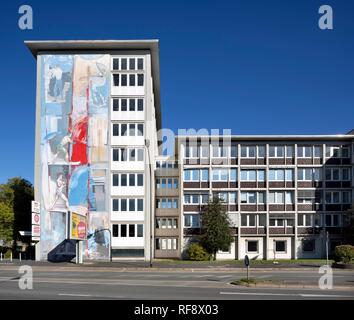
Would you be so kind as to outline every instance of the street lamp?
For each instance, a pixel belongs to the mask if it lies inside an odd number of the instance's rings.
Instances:
[[[150,201],[150,256],[149,254],[150,258],[149,267],[152,268],[152,264],[153,246],[153,229],[152,225],[153,221],[153,211],[152,204],[153,206],[152,191],[152,176],[153,178],[152,169],[152,165],[151,160],[149,146],[150,148],[150,141],[149,139],[145,139],[145,147],[147,151],[148,156],[148,160],[150,179],[150,191],[149,195]]]
[[[92,233],[87,236],[87,239],[89,239],[94,236],[98,233],[104,231],[108,231],[110,235],[110,239],[109,256],[110,262],[112,262],[112,237],[111,230],[106,228],[104,229],[100,229],[96,230]]]

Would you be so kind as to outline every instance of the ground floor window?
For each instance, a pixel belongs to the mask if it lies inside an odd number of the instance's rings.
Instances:
[[[156,250],[177,250],[177,239],[175,238],[156,238],[155,242]]]
[[[259,241],[257,240],[247,240],[246,243],[246,252],[249,253],[258,253],[258,245]]]
[[[276,240],[275,243],[275,252],[279,252],[283,253],[286,252],[286,245],[287,241],[283,240],[280,241]]]
[[[312,240],[306,239],[308,240],[303,240],[302,243],[302,248],[303,252],[314,252],[315,250],[315,240],[310,239]]]

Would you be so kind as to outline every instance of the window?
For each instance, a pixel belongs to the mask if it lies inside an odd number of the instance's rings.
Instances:
[[[275,251],[278,252],[282,252],[282,253],[286,252],[286,241],[275,241]]]
[[[340,147],[338,146],[326,146],[326,157],[340,158],[338,157],[340,157]]]
[[[129,136],[143,136],[143,124],[138,124],[130,123],[129,126],[129,131],[127,125],[128,124],[122,123],[123,124],[114,123],[112,126],[113,136],[128,136],[129,133]],[[120,127],[120,131],[119,129]]]
[[[275,218],[271,217],[269,221],[269,225],[272,227],[283,227],[285,223],[285,219]]]
[[[177,250],[177,239],[173,238],[172,239],[168,238],[157,238],[155,241],[156,250]]]
[[[144,149],[139,149],[113,149],[112,151],[113,161],[116,162],[123,161],[123,162],[127,161],[131,162],[140,161],[140,162],[144,160]]]
[[[241,170],[241,181],[256,181],[256,170]]]
[[[342,159],[343,158],[350,158],[350,154],[349,149],[350,151],[349,147],[342,147],[341,152]]]
[[[254,146],[241,146],[241,157],[248,158],[255,158],[256,154],[256,147]]]
[[[184,217],[184,227],[187,228],[199,228],[200,226],[200,216],[197,214],[185,214]]]
[[[302,251],[305,252],[314,252],[315,250],[315,240],[307,240],[307,239],[302,241]]]
[[[286,146],[286,157],[289,158],[293,158],[294,156],[294,146]]]
[[[283,146],[270,146],[269,149],[269,157],[278,158],[283,158],[285,154],[285,147]]]
[[[164,188],[173,189],[177,189],[178,187],[178,179],[173,179],[159,178],[157,179],[156,180],[156,188],[159,189],[166,189]]]
[[[257,173],[257,178],[258,182],[264,182],[265,180],[265,171],[263,170],[258,170]]]
[[[258,241],[254,241],[246,240],[246,249],[247,253],[258,253]]]
[[[257,151],[258,158],[265,158],[266,149],[265,146],[258,146]]]
[[[342,203],[345,204],[350,204],[351,202],[351,192],[349,191],[343,191],[342,194]]]
[[[325,223],[326,227],[339,227],[340,223],[339,219],[339,215],[337,214],[326,214],[325,217]]]
[[[321,195],[322,195],[321,191],[309,190],[299,190],[298,193],[298,203],[303,204],[311,204],[320,203],[322,202]]]
[[[213,181],[225,181],[225,183],[228,179],[228,170],[226,169],[212,169],[212,177]]]
[[[274,204],[284,204],[284,192],[269,192],[269,203]]]
[[[340,202],[340,192],[338,191],[332,191],[330,192],[326,192],[325,197],[327,205],[328,204],[339,204]]]
[[[300,214],[299,212],[298,217],[298,226],[307,227],[312,227],[313,225],[313,218],[314,218],[312,214]]]
[[[241,192],[241,203],[246,204],[256,204],[256,197],[257,193],[255,192]]]
[[[172,198],[159,198],[157,199],[156,200],[156,208],[162,208],[173,209],[177,209],[178,207],[178,199]]]
[[[351,172],[350,168],[343,168],[342,171],[342,181],[350,181],[350,170]]]
[[[277,169],[277,170],[272,169],[270,170],[269,171],[269,181],[284,181],[285,179],[285,170],[281,170]]]
[[[241,217],[241,226],[250,227],[255,227],[256,225],[256,215],[254,214],[242,214]]]
[[[322,158],[322,146],[315,146],[314,149],[314,157],[317,158]]]
[[[135,237],[135,225],[129,225],[129,237]]]
[[[143,237],[143,226],[144,228],[143,224],[138,224],[137,227],[137,237]]]
[[[127,225],[120,225],[120,236],[123,237],[127,237]]]
[[[231,158],[237,158],[238,154],[238,150],[237,146],[233,145],[231,147]]]
[[[312,156],[312,146],[298,146],[297,153],[298,157],[301,158],[311,158]]]
[[[157,218],[156,221],[156,228],[163,229],[177,229],[178,227],[178,219],[176,218]]]
[[[266,214],[262,214],[258,215],[258,226],[265,227],[266,225]]]
[[[222,146],[212,145],[212,153],[214,158],[224,158],[228,156],[228,147],[224,146]]]
[[[113,174],[113,186],[119,186],[119,185],[124,187],[129,185],[130,187],[139,186],[143,186],[143,174]],[[120,181],[120,185],[119,183]]]
[[[138,86],[144,86],[144,75],[142,74],[138,74]]]
[[[114,226],[113,224],[113,237],[118,237],[119,233],[118,231],[119,229],[118,228],[119,226],[115,224]]]
[[[237,193],[235,192],[230,192],[229,195],[229,203],[232,204],[236,204],[237,202]]]
[[[237,169],[230,169],[230,181],[235,182],[237,181]]]
[[[340,179],[340,169],[338,168],[334,168],[328,169],[328,167],[325,171],[326,182],[327,181],[339,181]]]

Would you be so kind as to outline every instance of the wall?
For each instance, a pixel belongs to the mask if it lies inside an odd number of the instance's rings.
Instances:
[[[110,60],[108,55],[71,55],[53,54],[37,56],[40,67],[40,102],[40,177],[39,184],[42,220],[41,229],[41,259],[46,259],[48,253],[67,236],[66,221],[68,211],[74,211],[87,217],[89,234],[97,230],[109,227],[109,220],[107,196],[108,166],[108,136],[109,76]],[[84,243],[86,259],[109,259],[109,232],[99,234]]]

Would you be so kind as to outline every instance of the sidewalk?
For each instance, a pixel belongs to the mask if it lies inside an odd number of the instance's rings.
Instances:
[[[13,262],[7,261],[0,262],[0,267],[10,266],[29,265],[35,267],[71,268],[75,269],[79,268],[88,269],[117,269],[151,271],[166,270],[199,270],[206,271],[217,270],[221,271],[244,270],[246,269],[242,261],[223,261],[209,262],[175,261],[167,260],[169,261],[153,261],[152,268],[150,268],[149,262],[144,261],[122,260],[110,262],[104,261],[86,261],[82,264],[68,263],[53,263],[45,261],[38,262],[31,260],[13,260]],[[316,270],[325,264],[313,262],[303,263],[305,262],[280,262],[275,264],[271,261],[251,261],[250,267],[254,270],[288,270],[309,270]]]

